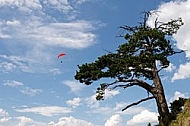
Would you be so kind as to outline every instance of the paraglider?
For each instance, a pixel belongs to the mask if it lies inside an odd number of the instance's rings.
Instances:
[[[65,53],[61,53],[58,55],[58,59],[59,58],[66,55]],[[62,61],[61,62],[62,64]]]
[[[59,59],[61,57],[67,54],[64,53],[60,53],[58,56]]]

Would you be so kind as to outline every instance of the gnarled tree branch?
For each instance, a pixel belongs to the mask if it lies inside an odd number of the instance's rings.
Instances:
[[[144,81],[143,80],[135,79],[131,79],[127,80],[123,80],[123,82],[129,82],[131,84],[136,85],[143,88],[149,92],[153,93],[152,92],[152,91],[154,87],[153,87]]]
[[[153,93],[154,88],[153,85],[151,85],[147,83],[144,81],[137,79],[122,79],[120,80],[116,80],[115,82],[108,84],[106,84],[106,88],[110,87],[108,86],[113,86],[110,88],[109,89],[113,90],[119,87],[124,88],[124,89],[130,87],[134,86],[138,86],[146,90],[146,91],[151,93],[152,95]],[[120,82],[127,83],[125,84],[116,84],[118,83]]]
[[[140,103],[154,98],[152,95],[152,97],[148,97],[140,100],[137,102],[131,104],[127,106],[123,109],[121,110],[124,111],[129,108],[135,105],[141,104]]]

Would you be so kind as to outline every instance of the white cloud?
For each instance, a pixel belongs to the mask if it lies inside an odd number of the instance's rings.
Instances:
[[[24,86],[24,84],[22,82],[14,80],[4,80],[3,84],[4,86],[15,87],[19,88],[19,91],[24,94],[30,95],[31,96],[35,96],[37,94],[42,92],[42,90],[40,89],[33,89],[29,87]]]
[[[21,117],[16,117],[19,121],[20,122],[16,125],[14,126],[25,126],[32,123],[33,122],[34,122],[32,119],[24,116],[19,116]]]
[[[29,108],[19,109],[15,109],[15,111],[25,113],[32,113],[39,114],[45,116],[51,116],[49,117],[56,115],[66,114],[67,113],[71,113],[72,111],[71,109],[66,107],[52,106],[44,106],[40,107],[35,107]]]
[[[64,81],[61,83],[65,84],[65,85],[70,87],[71,91],[76,93],[77,92],[81,90],[82,90],[82,89],[84,86],[85,85],[78,82],[69,80],[65,80],[67,81]]]
[[[111,106],[99,106],[98,108],[94,108],[89,110],[87,113],[99,114],[100,113],[105,115],[109,115],[115,113],[115,112]]]
[[[52,68],[48,70],[55,75],[60,75],[62,73],[60,69],[56,68]]]
[[[172,102],[179,99],[179,97],[183,98],[187,98],[188,96],[185,94],[178,91],[175,91],[174,96],[170,98],[169,102],[171,103]]]
[[[55,75],[61,74],[61,71],[57,68],[50,68],[50,64],[51,66],[54,62],[56,57],[55,54],[51,54],[50,51],[48,52],[45,51],[43,47],[37,47],[33,49],[35,50],[26,51],[26,53],[21,53],[20,51],[18,55],[16,55],[14,54],[10,56],[4,55],[0,55],[0,60],[2,60],[2,62],[0,64],[0,71],[4,72],[5,73],[16,72],[33,73],[35,72],[40,73],[48,73],[50,72],[54,74]],[[23,50],[27,48],[28,47],[23,46],[19,48],[19,50]],[[18,47],[14,44],[13,42],[13,46]],[[10,49],[13,50],[15,49]],[[19,55],[21,56],[18,56]]]
[[[127,106],[127,103],[123,102],[118,102],[120,103],[116,103],[115,107],[113,109],[117,111],[121,111],[123,108]]]
[[[112,90],[106,89],[105,92],[105,99],[114,97],[115,96],[119,94],[120,92],[117,90]]]
[[[122,120],[121,116],[117,114],[118,115],[114,115],[109,118],[106,122],[104,126],[122,126]]]
[[[189,78],[190,76],[190,62],[188,62],[184,64],[180,64],[179,68],[176,73],[175,72],[173,78],[172,76],[172,81],[178,80],[181,79]]]
[[[37,10],[42,8],[40,4],[40,1],[38,0],[1,0],[0,2],[0,6],[4,6],[17,7],[20,9],[18,10],[24,11]]]
[[[17,71],[28,72],[32,72],[31,68],[30,67],[27,63],[28,62],[33,62],[33,60],[31,60],[31,59],[19,56],[14,56],[0,55],[0,59],[4,60],[4,61],[0,63],[0,65],[1,71],[6,73],[11,72]]]
[[[86,113],[101,113],[105,115],[111,115],[115,114],[124,115],[133,115],[141,112],[147,108],[143,107],[134,107],[136,106],[126,109],[128,110],[122,111],[123,107],[124,108],[129,104],[122,102],[121,102],[114,104],[116,105],[111,104],[108,104],[103,106],[99,103],[102,103],[98,101],[92,97],[87,98],[89,99],[85,99],[86,101],[87,106],[93,109],[91,109],[91,110]]]
[[[53,15],[49,16],[47,12],[48,11],[42,11],[44,10],[40,8],[39,13],[32,13],[24,15],[28,18],[23,18],[22,16],[18,16],[12,15],[12,19],[2,19],[0,26],[1,27],[1,31],[3,38],[9,37],[8,38],[16,39],[20,41],[24,41],[24,43],[32,44],[33,46],[37,46],[39,43],[44,46],[48,45],[53,46],[64,47],[69,48],[80,49],[85,48],[93,44],[96,38],[96,36],[93,32],[97,27],[99,23],[89,22],[91,21],[79,20],[74,20],[70,22],[68,22],[58,21],[56,17],[51,17],[55,15]],[[62,9],[66,11],[70,10],[70,5],[69,5],[67,0],[63,1],[55,0],[46,0],[46,2],[33,2],[29,5],[33,5],[33,3],[36,3],[32,9],[35,10],[35,7],[41,6],[41,8],[47,9],[46,6],[53,8],[53,10],[58,10]],[[10,2],[10,0],[7,0],[4,2],[1,1],[0,5],[3,6],[7,5],[12,6],[11,4],[22,7],[29,8],[27,3],[32,0],[13,0],[15,2]],[[42,6],[41,3],[45,3]],[[18,14],[21,12],[17,12]],[[16,4],[17,2],[18,1],[18,4]],[[48,10],[51,11],[51,9]],[[93,26],[96,25],[96,27]],[[19,43],[22,44],[22,42]]]
[[[164,69],[166,72],[174,72],[172,71],[176,69],[177,68],[173,65],[175,64],[170,63],[168,67]]]
[[[100,101],[96,100],[96,95],[98,94],[95,94],[89,97],[85,98],[85,103],[86,103],[88,107],[93,108],[97,108],[100,110],[94,110],[99,112],[100,111],[103,111],[100,109],[105,109],[106,108],[107,110],[107,107],[101,107],[103,108],[99,107],[100,105]],[[114,96],[119,94],[119,91],[117,90],[105,90],[105,97],[106,99],[111,98]]]
[[[117,103],[116,103],[115,107],[112,107],[112,111],[113,109],[117,114],[124,115],[133,115],[141,112],[146,109],[145,107],[141,107],[135,106],[129,108],[124,111],[121,110],[126,107],[126,106],[130,104],[130,103],[123,102],[119,102]]]
[[[3,39],[7,39],[12,37],[6,34],[2,33],[1,34],[1,29],[0,31],[0,38]]]
[[[31,96],[31,97],[36,95],[37,94],[42,92],[42,90],[40,89],[33,89],[29,87],[23,87],[20,91],[21,93],[26,94]]]
[[[10,55],[14,55],[14,57],[18,57],[19,54],[22,60],[16,63],[11,60],[11,62],[0,62],[0,68],[3,68],[4,71],[9,72],[19,70],[23,72],[49,72],[49,66],[53,64],[55,60],[53,60],[54,56],[52,52],[56,52],[56,49],[62,47],[66,48],[79,49],[83,49],[88,47],[96,43],[97,36],[94,32],[99,26],[100,22],[87,21],[83,20],[77,20],[73,19],[69,21],[64,17],[72,17],[76,12],[67,0],[47,0],[43,1],[35,0],[1,0],[0,3],[1,8],[6,7],[6,10],[0,11],[0,15],[5,15],[5,14],[9,15],[8,18],[1,16],[0,21],[0,37],[4,40],[1,44],[5,46]],[[58,12],[60,16],[54,14]]]
[[[0,63],[0,65],[1,71],[6,73],[9,72],[13,71],[17,66],[12,63],[4,62]]]
[[[74,107],[76,107],[80,105],[81,104],[81,100],[78,96],[77,98],[75,98],[72,100],[70,100],[66,101],[67,105]]]
[[[128,109],[124,111],[120,111],[124,108],[122,108],[115,113],[121,114],[128,115],[138,114],[137,113],[141,112],[147,108],[144,107],[130,107],[132,108],[128,108]],[[126,107],[126,106],[125,105],[125,107]]]
[[[79,4],[84,4],[82,3],[89,1],[93,1],[91,0],[76,0],[76,3]]]
[[[30,126],[28,125],[33,126],[47,126],[47,124],[40,122],[35,121],[32,119],[24,116],[12,117],[8,114],[9,113],[4,110],[5,109],[0,108],[0,126],[14,126],[12,125],[17,126],[27,126],[25,125]]]
[[[10,115],[9,117],[8,111],[7,113],[4,109],[0,108],[0,124],[1,124],[5,123],[11,119]]]
[[[5,80],[3,84],[3,85],[13,87],[23,86],[24,84],[21,82],[14,80]]]
[[[131,120],[127,121],[127,126],[130,126],[128,125],[132,126],[136,126],[140,125],[138,126],[145,124],[143,125],[147,125],[149,123],[158,123],[158,113],[147,111],[149,110],[145,110],[141,112],[141,113],[134,116],[133,117]]]
[[[71,117],[64,117],[60,118],[58,122],[56,123],[52,121],[47,125],[49,126],[96,126],[91,123],[84,120],[73,118],[75,117],[69,116]]]
[[[24,39],[30,39],[34,41],[32,42],[39,41],[45,46],[53,46],[70,48],[79,49],[85,48],[93,44],[96,38],[96,35],[91,32],[95,28],[92,26],[92,22],[85,21],[83,20],[78,20],[80,21],[76,21],[65,23],[50,23],[46,25],[40,26],[33,26],[33,28],[29,29],[27,29],[23,27],[21,35],[16,35],[21,37]]]
[[[22,22],[22,26],[14,26],[16,27],[8,26],[0,26],[0,27],[5,30],[1,32],[7,34],[5,35],[11,37],[7,43],[1,43],[6,45],[7,49],[13,56],[6,56],[6,57],[2,55],[1,58],[7,59],[9,61],[0,63],[0,68],[8,72],[18,70],[25,72],[31,72],[36,71],[40,72],[47,71],[47,67],[53,63],[54,63],[55,54],[51,53],[56,51],[54,49],[62,47],[68,48],[79,49],[87,48],[95,43],[97,36],[93,33],[94,27],[92,22],[82,20],[64,23],[58,23],[54,22],[50,23],[47,23],[38,19],[30,19],[30,16],[28,20]],[[13,58],[15,58],[17,62],[14,62]],[[11,40],[18,41],[16,42],[11,42]],[[15,56],[19,54],[21,56]],[[50,48],[52,46],[55,48]],[[8,29],[12,29],[11,31]]]
[[[19,25],[21,25],[21,23],[17,20],[11,20],[13,21],[10,20],[6,22],[6,25],[10,26],[15,27]]]
[[[171,20],[172,19],[176,19],[180,17],[181,17],[184,23],[184,25],[179,29],[178,33],[173,36],[174,40],[176,40],[177,44],[176,42],[177,49],[178,48],[182,50],[186,50],[185,53],[187,58],[190,58],[190,41],[189,36],[190,32],[189,30],[190,24],[189,19],[190,21],[190,14],[189,16],[190,8],[190,0],[178,0],[176,1],[172,1],[165,3],[161,4],[157,10],[155,11],[159,12],[158,15],[155,15],[150,18],[150,20],[149,24],[152,24],[153,26],[156,17],[159,16],[158,20],[161,21],[166,22]],[[190,76],[189,69],[190,69],[189,65],[190,67],[189,63],[185,63],[187,64],[180,65],[179,69],[178,69],[177,73],[175,73],[172,79],[173,81],[178,79],[182,79],[189,78]],[[185,67],[186,69],[185,73],[184,71],[183,73]]]
[[[89,97],[85,98],[85,103],[86,103],[88,107],[93,108],[99,108],[100,103],[98,102],[100,101],[96,100],[96,95],[96,94]]]
[[[56,9],[65,13],[67,13],[72,10],[73,10],[72,6],[70,6],[68,0],[47,0],[43,2],[46,6],[47,4],[49,8],[50,7],[54,9]]]

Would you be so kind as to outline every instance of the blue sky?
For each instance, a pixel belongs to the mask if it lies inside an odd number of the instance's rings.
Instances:
[[[10,125],[15,126],[80,126],[140,126],[145,125],[149,122],[153,123],[157,123],[157,111],[154,100],[149,101],[133,107],[123,112],[121,110],[128,104],[147,96],[146,91],[135,87],[125,90],[120,90],[106,91],[105,100],[100,102],[95,100],[95,93],[98,83],[95,83],[90,86],[83,85],[73,79],[78,66],[76,65],[88,62],[92,62],[99,56],[106,54],[105,50],[114,51],[117,49],[118,45],[124,42],[124,40],[116,37],[121,32],[118,27],[124,25],[135,26],[142,20],[140,12],[154,10],[159,11],[158,15],[154,15],[148,21],[151,26],[156,16],[162,21],[167,21],[181,17],[185,24],[172,39],[176,48],[186,50],[186,52],[170,58],[171,62],[170,66],[162,72],[162,78],[168,103],[180,97],[189,97],[190,65],[189,61],[190,55],[190,42],[189,37],[190,17],[189,13],[190,9],[190,0],[176,0],[172,1],[166,0],[105,0],[0,0],[0,96],[0,126]],[[62,57],[58,60],[57,55],[62,52],[66,52],[66,56]]]

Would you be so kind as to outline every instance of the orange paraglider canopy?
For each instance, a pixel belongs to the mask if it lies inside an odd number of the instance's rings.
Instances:
[[[60,53],[58,56],[59,59],[61,57],[67,54],[64,53]]]

